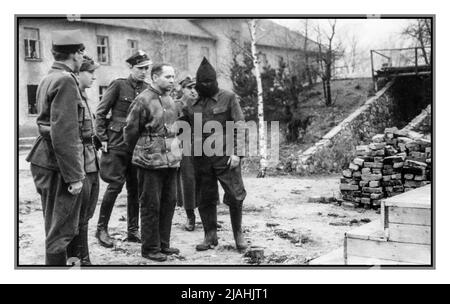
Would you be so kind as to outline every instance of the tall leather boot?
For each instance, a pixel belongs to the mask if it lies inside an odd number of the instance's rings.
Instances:
[[[76,235],[69,244],[66,249],[68,259],[72,257],[79,257],[80,235]]]
[[[62,252],[62,253],[53,254],[47,253],[45,259],[46,259],[45,264],[49,266],[67,266],[66,263],[66,252]]]
[[[193,231],[195,228],[195,214],[194,209],[186,209],[187,221],[184,228],[188,231]]]
[[[132,191],[136,193],[128,194],[127,199],[127,228],[128,234],[127,241],[132,242],[141,243],[141,238],[139,234],[139,199],[138,201],[137,191],[127,190],[128,191]]]
[[[72,267],[79,259],[80,261],[80,249],[81,245],[80,241],[81,239],[80,234],[78,235],[76,235],[69,244],[66,249],[67,255],[67,262],[72,263]]]
[[[230,211],[230,215],[233,233],[236,245],[237,250],[240,251],[244,250],[247,248],[247,244],[244,238],[242,230],[242,208],[243,202],[241,201],[235,204],[231,204],[229,209]]]
[[[214,204],[203,208],[199,208],[200,215],[204,229],[204,235],[205,233],[204,239],[202,243],[197,245],[196,248],[197,251],[204,251],[213,248],[218,245],[217,232],[217,206]]]
[[[80,262],[81,266],[88,266],[92,265],[90,259],[89,254],[88,235],[88,231],[87,227],[80,230],[80,241],[79,254]]]
[[[111,238],[108,233],[108,225],[115,201],[119,193],[113,192],[108,192],[108,188],[104,195],[101,206],[100,211],[97,227],[96,237],[102,246],[108,248],[113,248],[114,244]]]

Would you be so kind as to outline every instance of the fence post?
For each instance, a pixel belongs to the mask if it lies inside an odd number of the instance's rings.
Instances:
[[[375,77],[374,69],[373,54],[373,50],[370,50],[371,65],[371,69],[373,85],[375,92],[379,91],[377,89],[377,83]]]
[[[418,73],[418,49],[419,48],[415,47],[415,72],[417,76]]]

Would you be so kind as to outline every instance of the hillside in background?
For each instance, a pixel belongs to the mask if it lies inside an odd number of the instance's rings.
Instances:
[[[315,84],[310,90],[304,91],[299,95],[299,104],[297,108],[294,112],[294,116],[304,120],[310,117],[308,124],[305,129],[300,130],[299,141],[290,143],[286,141],[285,137],[287,126],[281,123],[280,130],[283,136],[280,140],[280,161],[277,168],[271,168],[267,171],[269,175],[279,175],[290,174],[292,170],[292,162],[296,161],[299,153],[305,150],[312,145],[359,107],[363,105],[370,96],[373,95],[372,82],[371,78],[359,78],[355,79],[334,80],[331,84],[331,88],[334,104],[329,107],[325,106],[325,102],[323,96],[322,83]],[[258,168],[258,158],[247,158],[244,163],[244,171],[252,175]]]

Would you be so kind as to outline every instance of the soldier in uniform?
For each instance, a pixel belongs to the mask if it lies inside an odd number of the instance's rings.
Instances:
[[[196,195],[194,161],[193,154],[189,155],[183,155],[178,174],[178,204],[184,207],[187,217],[187,221],[184,227],[186,231],[193,231],[195,228],[195,221]],[[183,94],[181,98],[175,101],[180,109],[180,113],[183,107],[192,107],[192,103],[198,98],[198,94],[195,88],[195,79],[193,79],[189,76],[188,76],[180,82]]]
[[[107,89],[97,108],[96,116],[96,133],[102,143],[102,155],[100,161],[100,176],[108,185],[103,197],[97,228],[96,236],[102,246],[109,248],[113,247],[113,242],[108,233],[108,223],[117,197],[126,182],[127,192],[127,220],[128,232],[127,241],[132,242],[140,242],[139,229],[139,207],[137,183],[137,171],[131,162],[132,152],[123,141],[123,129],[126,123],[127,112],[132,101],[149,86],[145,79],[149,68],[152,62],[144,51],[138,51],[126,60],[130,67],[131,71],[129,78],[114,80]],[[107,115],[111,110],[111,117],[107,120]]]
[[[132,103],[127,119],[127,124],[124,131],[124,138],[130,149],[134,147],[132,161],[138,168],[138,179],[139,197],[141,209],[142,256],[155,261],[165,261],[170,254],[178,254],[180,250],[170,247],[170,239],[172,220],[176,204],[177,172],[181,158],[181,150],[177,135],[177,127],[176,122],[179,116],[179,110],[169,93],[174,85],[174,68],[167,64],[158,64],[152,67],[151,73],[152,83],[150,87],[139,95]]]
[[[84,166],[86,174],[85,183],[80,194],[82,202],[80,215],[79,234],[72,241],[69,245],[67,251],[67,257],[75,257],[79,259],[81,266],[91,265],[88,246],[88,223],[94,214],[99,194],[99,182],[98,169],[99,169],[96,149],[100,149],[101,145],[94,134],[93,116],[89,105],[86,90],[92,86],[95,80],[95,70],[101,66],[97,63],[95,63],[89,56],[85,56],[79,71],[79,85],[83,102],[81,129],[81,134],[84,147],[83,155],[85,160]]]
[[[78,79],[76,75],[82,63],[84,50],[81,33],[78,29],[70,31],[52,31],[52,53],[55,60],[48,74],[39,84],[37,92],[37,100],[39,113],[37,119],[38,130],[40,134],[27,157],[36,188],[41,197],[45,224],[45,239],[46,265],[64,266],[67,262],[67,247],[78,234],[82,201],[81,191],[84,186],[89,183],[86,172],[87,158],[85,154],[84,140],[82,131],[84,118],[83,114],[84,104],[79,87]]]
[[[196,185],[199,189],[199,211],[205,234],[203,242],[195,247],[197,251],[209,250],[218,244],[217,231],[217,204],[219,200],[218,180],[224,190],[224,203],[229,206],[230,215],[233,233],[237,249],[244,250],[247,246],[242,233],[242,207],[246,194],[241,174],[240,158],[237,154],[237,146],[235,142],[235,151],[227,152],[226,146],[227,136],[224,131],[223,140],[223,155],[206,156],[204,150],[200,156],[195,154],[194,159],[196,178]],[[238,99],[234,93],[218,88],[216,72],[207,59],[204,58],[197,72],[196,79],[196,89],[200,96],[193,104],[191,111],[183,109],[184,114],[190,117],[191,125],[194,125],[193,118],[193,113],[202,113],[202,125],[209,121],[218,121],[226,131],[226,121],[244,122],[244,117]],[[203,132],[202,144],[212,134]],[[230,139],[236,141],[234,133]]]

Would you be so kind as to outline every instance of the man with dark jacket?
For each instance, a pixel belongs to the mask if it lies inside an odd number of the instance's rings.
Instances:
[[[36,188],[41,197],[45,224],[45,239],[46,265],[65,266],[67,262],[67,247],[79,233],[80,214],[82,203],[82,197],[80,193],[89,181],[86,177],[86,168],[89,164],[87,160],[92,159],[92,155],[86,155],[85,147],[91,138],[84,137],[82,131],[84,118],[83,114],[84,104],[80,91],[76,73],[82,64],[84,49],[81,32],[77,30],[70,31],[56,31],[52,33],[52,53],[55,59],[50,71],[40,83],[37,92],[37,100],[39,112],[37,119],[37,123],[40,134],[27,157]]]
[[[232,228],[237,250],[244,250],[247,246],[242,230],[242,207],[246,194],[241,174],[240,157],[236,155],[238,150],[237,142],[244,142],[233,134],[226,134],[226,122],[231,121],[239,124],[245,121],[238,99],[234,93],[219,88],[215,70],[205,57],[202,62],[197,72],[196,79],[196,88],[200,97],[193,103],[192,110],[183,109],[184,114],[190,118],[192,125],[196,124],[193,119],[195,114],[202,114],[202,126],[209,122],[215,121],[220,123],[224,132],[222,140],[223,146],[218,148],[223,153],[211,155],[204,150],[205,140],[213,134],[204,132],[201,138],[194,138],[194,160],[196,176],[196,185],[199,189],[199,212],[203,224],[205,235],[203,242],[195,247],[199,251],[208,250],[218,244],[217,231],[217,204],[219,200],[219,195],[217,182],[219,181],[225,193],[223,202],[229,206]],[[197,154],[195,145],[200,139],[203,149],[200,155]],[[229,140],[234,141],[234,150],[229,152],[226,145]]]
[[[178,141],[176,123],[179,116],[179,110],[169,94],[174,84],[174,68],[166,63],[153,66],[151,73],[152,81],[151,86],[137,97],[133,102],[130,108],[124,133],[125,141],[130,148],[134,148],[132,162],[138,167],[138,187],[141,212],[142,256],[155,261],[165,261],[170,254],[178,254],[180,250],[170,247],[170,237],[172,220],[176,203],[177,171],[181,158],[181,149]]]
[[[139,229],[139,207],[137,183],[137,171],[131,162],[132,152],[123,141],[123,129],[126,124],[126,118],[128,110],[133,100],[149,86],[145,80],[151,61],[145,52],[139,51],[126,60],[131,70],[130,76],[125,79],[120,78],[112,82],[103,96],[97,108],[96,116],[96,132],[102,143],[102,154],[100,162],[100,176],[108,185],[103,197],[97,228],[96,236],[102,246],[109,248],[113,247],[113,241],[108,233],[108,225],[115,202],[125,183],[127,188],[127,224],[128,234],[127,241],[132,242],[140,242]],[[111,110],[111,116],[108,120],[107,115]]]
[[[67,256],[70,261],[70,256],[79,259],[81,266],[91,265],[88,242],[88,223],[94,213],[97,204],[99,193],[99,176],[98,174],[99,168],[96,149],[99,149],[94,144],[96,139],[94,133],[94,118],[89,105],[86,89],[91,88],[96,78],[95,71],[101,66],[85,55],[82,64],[80,68],[78,77],[79,81],[79,85],[83,102],[82,107],[82,114],[83,118],[81,130],[81,135],[83,139],[84,148],[83,155],[85,159],[85,166],[86,176],[84,185],[80,195],[82,201],[80,213],[79,234],[72,240],[67,249]]]

